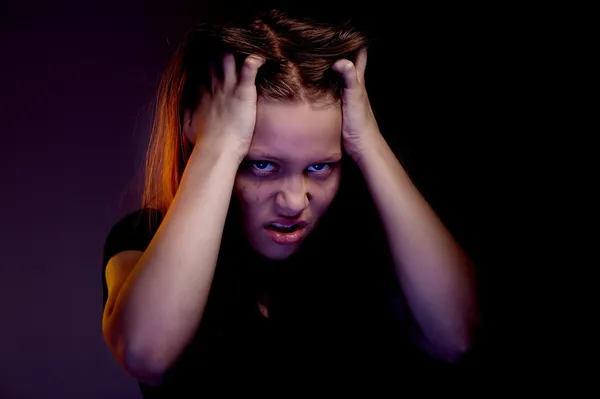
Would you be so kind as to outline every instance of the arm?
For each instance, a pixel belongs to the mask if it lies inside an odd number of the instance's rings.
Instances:
[[[394,263],[396,273],[411,312],[420,330],[421,345],[434,356],[453,362],[467,350],[470,345],[477,314],[472,264],[413,184],[390,148],[380,134],[376,134],[357,160],[383,222]]]
[[[197,145],[190,157],[174,200],[151,243],[128,275],[118,292],[109,292],[109,298],[113,295],[114,306],[106,306],[103,322],[103,329],[108,345],[122,365],[139,379],[159,377],[176,360],[195,333],[203,314],[212,282],[222,234],[237,169],[239,165],[239,155],[230,151],[220,151],[220,147],[207,150]]]
[[[110,306],[106,306],[103,324],[107,343],[121,364],[139,379],[156,381],[177,359],[194,336],[203,315],[211,287],[237,170],[250,145],[255,124],[257,95],[255,81],[258,68],[264,63],[264,59],[251,55],[246,57],[238,77],[233,53],[226,53],[222,60],[223,79],[219,79],[211,68],[211,91],[204,90],[200,103],[195,110],[185,110],[183,132],[193,144],[200,138],[189,159],[174,199],[153,239],[127,276],[122,271],[120,278],[112,280],[119,291],[109,292]]]
[[[434,356],[451,361],[456,360],[470,345],[477,315],[473,273],[470,262],[430,207],[417,190],[381,135],[367,95],[364,77],[367,60],[366,48],[358,52],[354,62],[344,59],[336,61],[332,68],[343,76],[345,86],[342,96],[342,107],[343,119],[342,134],[345,148],[361,169],[384,225],[394,264],[395,273],[403,290],[408,306],[420,332],[421,345]]]

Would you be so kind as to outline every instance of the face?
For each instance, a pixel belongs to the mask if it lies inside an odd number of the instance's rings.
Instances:
[[[333,200],[339,188],[341,173],[341,131],[342,117],[339,105],[317,106],[304,102],[268,102],[260,100],[258,104],[255,130],[249,151],[236,177],[234,193],[241,205],[245,235],[255,250],[269,259],[284,259],[291,255],[314,228]]]

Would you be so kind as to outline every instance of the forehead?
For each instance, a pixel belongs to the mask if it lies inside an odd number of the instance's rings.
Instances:
[[[339,105],[315,106],[305,102],[273,102],[259,101],[257,107],[257,117],[254,135],[250,151],[255,150],[268,152],[275,156],[288,159],[308,157],[325,157],[340,151],[342,118],[341,110]]]

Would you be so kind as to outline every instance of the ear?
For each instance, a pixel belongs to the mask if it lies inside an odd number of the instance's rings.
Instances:
[[[186,109],[183,114],[182,129],[183,133],[192,144],[196,143],[195,142],[195,135],[193,127],[192,128],[193,113],[190,109]]]

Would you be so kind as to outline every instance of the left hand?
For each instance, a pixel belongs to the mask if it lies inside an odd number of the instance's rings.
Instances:
[[[357,162],[367,149],[374,144],[380,135],[379,129],[369,101],[364,81],[364,77],[367,60],[367,54],[366,49],[361,49],[358,54],[354,63],[346,59],[341,59],[337,61],[332,65],[332,69],[342,75],[345,86],[342,93],[342,113],[343,117],[342,130],[343,143],[347,153]]]

